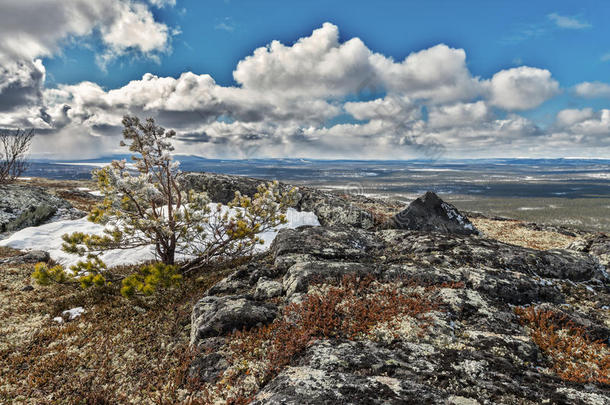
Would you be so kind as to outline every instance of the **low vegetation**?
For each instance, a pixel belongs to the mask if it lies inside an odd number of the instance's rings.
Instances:
[[[518,306],[515,310],[520,319],[521,323],[529,328],[532,339],[549,358],[554,372],[563,380],[581,383],[596,383],[610,385],[610,349],[603,341],[595,341],[590,338],[583,327],[576,326],[565,317],[549,310],[539,309],[533,306],[525,308]]]
[[[462,288],[460,283],[423,287],[406,280],[384,284],[371,276],[366,277],[346,276],[337,284],[321,284],[314,286],[301,302],[287,305],[280,316],[271,324],[250,330],[238,331],[229,336],[225,353],[229,366],[220,377],[219,382],[212,386],[202,386],[195,398],[202,403],[225,402],[229,404],[248,403],[257,391],[277,375],[314,341],[320,339],[370,340],[388,343],[415,335],[420,336],[425,334],[430,320],[428,314],[439,309],[439,303],[433,300],[431,292],[439,288]]]
[[[91,289],[76,289],[68,285],[57,285],[53,288],[37,288],[31,291],[22,291],[23,286],[28,284],[33,265],[8,266],[0,265],[0,374],[0,403],[51,404],[112,404],[125,403],[178,404],[189,392],[187,373],[192,357],[189,346],[190,317],[192,308],[203,292],[244,262],[240,260],[212,266],[201,272],[189,274],[185,282],[172,289],[158,289],[154,297],[137,296],[128,300],[119,295],[120,284]],[[79,306],[86,308],[84,314],[76,319],[59,323],[53,319],[64,311]],[[116,269],[116,273],[131,274],[137,269],[127,267]],[[10,256],[18,253],[10,250],[1,250],[0,255]]]
[[[523,221],[515,220],[510,220],[498,221],[485,218],[471,218],[471,222],[487,237],[511,244],[539,250],[558,249],[564,249],[578,238],[576,237],[549,231],[528,229]]]

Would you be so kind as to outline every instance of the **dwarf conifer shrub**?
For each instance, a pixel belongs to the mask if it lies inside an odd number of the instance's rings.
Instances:
[[[109,282],[121,281],[123,295],[130,296],[137,293],[149,295],[158,287],[168,288],[179,282],[182,273],[200,268],[220,257],[227,258],[250,255],[258,244],[263,242],[259,234],[286,222],[286,209],[294,203],[295,189],[283,192],[277,182],[260,185],[254,197],[243,196],[238,193],[228,207],[212,203],[205,192],[197,192],[184,186],[178,162],[172,158],[174,133],[156,125],[152,117],[143,122],[136,117],[124,116],[123,145],[133,153],[131,166],[125,160],[113,161],[110,165],[95,171],[93,176],[104,199],[92,209],[88,217],[91,222],[106,225],[102,235],[77,232],[63,236],[63,251],[84,257],[68,271],[55,267],[36,273],[35,279],[45,282],[71,282],[76,280],[84,287],[103,285]],[[104,252],[116,249],[131,249],[146,246],[153,248],[159,264],[141,267],[125,278],[111,275],[101,257]],[[175,266],[178,253],[191,259],[179,267]]]

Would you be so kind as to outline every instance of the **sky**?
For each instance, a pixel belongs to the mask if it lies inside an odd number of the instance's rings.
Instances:
[[[176,130],[176,152],[215,158],[415,159],[517,157],[610,157],[610,18],[610,7],[599,1],[414,1],[124,0],[0,0],[0,131],[34,127],[37,135],[32,148],[32,157],[58,159],[86,159],[120,153],[121,121],[125,114],[154,118],[164,127]]]

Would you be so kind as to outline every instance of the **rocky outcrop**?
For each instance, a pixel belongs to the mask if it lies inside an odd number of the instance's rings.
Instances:
[[[0,259],[0,264],[12,264],[16,265],[18,264],[37,263],[42,262],[46,263],[50,261],[50,256],[48,252],[39,250],[34,250],[32,251],[26,252],[19,255],[8,257],[9,258]]]
[[[575,241],[567,248],[573,250],[590,254],[598,258],[601,264],[607,268],[610,267],[610,237],[606,234],[600,233],[593,235],[589,235],[584,238]]]
[[[550,360],[532,340],[514,312],[515,306],[534,305],[553,310],[582,327],[595,339],[610,336],[610,316],[599,308],[610,305],[609,281],[598,258],[606,252],[606,239],[597,238],[576,249],[542,251],[511,245],[480,236],[446,232],[451,228],[443,222],[444,232],[398,229],[369,230],[346,226],[307,227],[280,231],[267,255],[239,269],[208,292],[193,310],[192,343],[209,349],[193,363],[192,375],[213,384],[230,364],[223,354],[229,332],[243,327],[267,323],[289,303],[299,302],[315,285],[340,279],[345,275],[371,275],[387,284],[407,279],[420,286],[441,285],[434,291],[433,301],[441,304],[441,309],[432,313],[427,333],[405,333],[392,341],[323,339],[313,342],[275,377],[261,386],[254,398],[254,404],[429,404],[481,404],[488,403],[517,404],[558,403],[579,404],[610,404],[610,388],[604,385],[569,383],[561,380],[550,370]],[[461,285],[457,288],[441,287],[445,285]]]
[[[427,192],[425,195],[415,200],[404,210],[394,216],[384,227],[391,228],[455,234],[470,235],[479,233],[471,222],[452,205],[443,201],[434,192]]]
[[[323,226],[344,225],[365,229],[370,229],[375,225],[372,214],[339,195],[306,187],[299,187],[295,207],[300,211],[314,212]],[[205,191],[213,202],[217,202],[225,204],[233,199],[237,190],[243,195],[252,197],[257,191],[258,186],[269,181],[238,176],[210,173],[188,173],[183,176],[184,185],[197,191]],[[286,190],[291,189],[289,185],[281,185]]]
[[[84,213],[72,207],[70,203],[56,196],[47,193],[43,188],[23,185],[13,185],[0,185],[0,234],[8,232],[14,232],[27,227],[33,226],[37,226],[50,221],[62,219],[75,219],[84,216]]]
[[[205,173],[185,173],[181,180],[185,186],[185,189],[192,189],[196,191],[205,191],[208,195],[212,202],[226,204],[233,200],[235,196],[235,192],[239,192],[243,195],[251,197],[257,192],[257,187],[265,181],[246,177],[204,172]]]

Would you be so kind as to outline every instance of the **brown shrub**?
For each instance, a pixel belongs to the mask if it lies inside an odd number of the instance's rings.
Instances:
[[[346,276],[337,285],[316,285],[302,302],[286,305],[281,316],[271,324],[254,329],[235,332],[229,338],[228,359],[231,366],[225,371],[217,385],[206,392],[207,399],[222,398],[229,404],[245,404],[251,400],[258,389],[266,384],[316,339],[331,338],[354,340],[371,338],[370,334],[379,324],[390,330],[394,339],[400,339],[400,322],[406,318],[417,321],[423,333],[428,325],[427,313],[439,309],[439,305],[431,301],[430,292],[438,287],[432,286],[416,289],[413,282],[403,281],[384,285],[371,276],[366,277]],[[460,283],[442,284],[446,288],[459,288],[464,285]]]
[[[577,327],[564,316],[549,310],[539,310],[534,307],[518,307],[514,310],[520,318],[521,324],[529,327],[532,339],[551,360],[554,372],[563,380],[581,383],[597,383],[610,385],[610,349],[601,340],[595,341],[590,338],[582,327]]]

